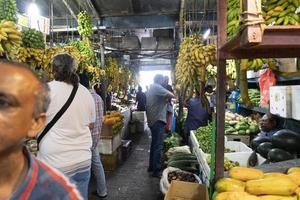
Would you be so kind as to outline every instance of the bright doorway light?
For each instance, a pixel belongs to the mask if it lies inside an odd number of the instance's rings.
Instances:
[[[38,28],[38,21],[40,16],[40,12],[38,7],[36,3],[35,2],[31,2],[28,7],[27,10],[27,14],[29,18],[30,23],[30,27],[33,28],[39,29]]]
[[[171,75],[171,71],[169,70],[156,70],[154,71],[140,71],[139,74],[139,84],[143,89],[144,93],[145,92],[147,87],[150,87],[151,83],[152,85],[154,81],[153,82],[154,77],[156,74],[160,74],[164,76],[168,76],[170,81],[169,82],[170,85],[172,85]]]
[[[207,29],[203,36],[204,39],[207,39],[211,32],[211,31],[210,27],[209,29]]]

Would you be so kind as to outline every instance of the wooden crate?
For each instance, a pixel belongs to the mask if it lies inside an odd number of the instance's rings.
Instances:
[[[227,141],[236,141],[241,142],[247,145],[248,147],[250,144],[250,136],[248,135],[226,135],[227,139]]]

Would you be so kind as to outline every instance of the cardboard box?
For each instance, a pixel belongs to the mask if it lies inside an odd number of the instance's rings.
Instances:
[[[292,116],[292,103],[291,86],[272,86],[274,87],[270,87],[270,112],[273,114],[278,115],[285,118],[291,118]]]
[[[102,125],[101,134],[103,136],[112,136],[113,134],[113,130],[112,125],[108,125],[104,124]]]
[[[118,134],[113,136],[108,136],[102,135],[100,136],[100,140],[98,144],[99,152],[102,154],[111,155],[121,144],[121,133]]]
[[[119,156],[120,158],[120,148],[117,149],[109,155],[101,154],[101,159],[103,166],[104,170],[107,171],[114,171],[118,166],[120,160]]]
[[[177,181],[173,180],[169,189],[164,199],[165,200],[209,200],[208,190],[206,186],[207,185],[201,185],[203,184],[185,182],[181,181]]]
[[[298,120],[300,120],[300,100],[299,102],[300,94],[300,86],[298,85],[296,86],[292,86],[292,92],[291,90],[292,96],[292,118]]]

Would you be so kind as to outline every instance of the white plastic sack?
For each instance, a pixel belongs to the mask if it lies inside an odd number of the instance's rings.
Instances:
[[[169,149],[167,153],[166,152],[167,157],[169,157],[176,153],[180,152],[185,153],[191,153],[189,146],[181,146],[177,147],[174,147]]]
[[[168,175],[170,172],[177,171],[184,171],[178,168],[170,167],[169,167],[167,168],[163,171],[163,172],[160,182],[160,189],[163,194],[167,194],[166,193],[168,190],[170,186],[169,180],[168,179]],[[197,183],[201,183],[201,182],[200,178],[196,175],[194,173],[195,179],[199,182]],[[188,171],[187,173],[189,173]]]

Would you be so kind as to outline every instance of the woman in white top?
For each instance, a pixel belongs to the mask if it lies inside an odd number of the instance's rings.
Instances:
[[[40,148],[38,153],[38,157],[67,175],[77,186],[82,196],[86,199],[88,198],[88,185],[90,177],[91,157],[91,150],[92,142],[90,128],[92,128],[95,121],[95,104],[93,98],[90,93],[86,88],[79,84],[79,79],[76,73],[77,66],[75,61],[69,54],[60,54],[55,56],[52,64],[55,80],[48,83],[50,88],[51,102],[47,114],[47,122],[49,123],[66,102],[69,97],[74,86],[78,85],[78,89],[74,98],[68,109],[48,132],[40,142]]]

